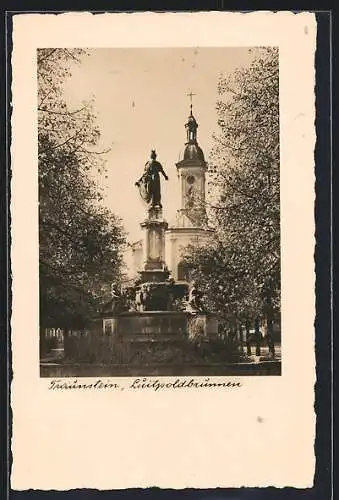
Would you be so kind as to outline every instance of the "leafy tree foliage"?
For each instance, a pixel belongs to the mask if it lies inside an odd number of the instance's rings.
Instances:
[[[100,203],[104,198],[94,179],[94,173],[103,174],[105,170],[103,152],[96,150],[100,136],[91,103],[85,103],[78,109],[70,109],[65,100],[63,84],[71,75],[72,65],[81,63],[81,58],[86,55],[83,50],[51,49],[39,49],[37,55],[38,77],[38,145],[39,179],[40,317],[41,327],[81,328],[96,311],[100,302],[109,298],[111,285],[119,287],[122,276],[122,250],[125,240],[120,220]]]
[[[215,237],[203,248],[191,248],[186,260],[193,270],[193,276],[206,295],[205,300],[209,307],[230,322],[245,321],[260,316],[272,320],[280,312],[280,204],[279,181],[279,77],[278,52],[274,48],[258,49],[258,53],[249,67],[237,70],[233,75],[220,77],[218,88],[219,99],[217,105],[219,133],[214,137],[214,146],[212,152],[213,171],[210,184],[214,197],[210,208],[215,227]]]

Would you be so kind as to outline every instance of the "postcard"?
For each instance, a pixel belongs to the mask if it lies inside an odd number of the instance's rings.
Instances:
[[[106,13],[17,14],[13,16],[11,186],[13,304],[11,317],[13,373],[11,396],[13,419],[11,488],[15,489],[68,490],[78,488],[115,489],[156,487],[176,489],[230,487],[312,487],[315,463],[314,446],[316,416],[314,410],[315,358],[314,222],[315,70],[316,19],[313,13],[257,12]]]

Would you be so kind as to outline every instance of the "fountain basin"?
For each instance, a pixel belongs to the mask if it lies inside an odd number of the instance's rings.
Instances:
[[[218,331],[218,324],[216,319],[213,315],[205,313],[199,313],[193,314],[189,312],[177,311],[144,311],[140,312],[125,312],[113,317],[106,317],[102,319],[102,333],[105,335],[111,335],[122,340],[131,341],[160,341],[169,340],[192,339],[199,337],[213,337],[217,335]]]

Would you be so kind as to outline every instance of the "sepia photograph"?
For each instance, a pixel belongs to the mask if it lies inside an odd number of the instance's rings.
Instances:
[[[220,47],[135,48],[37,48],[37,67],[38,185],[39,193],[39,321],[41,377],[164,376],[281,375],[283,334],[281,330],[280,189],[279,49],[274,46]]]
[[[73,489],[122,490],[129,488],[196,489],[219,488],[312,488],[315,468],[315,386],[317,382],[315,320],[315,167],[316,123],[315,68],[317,21],[311,12],[147,12],[98,14],[79,12],[17,14],[13,21],[11,141],[11,259],[12,287],[11,342],[12,364],[11,407],[13,421],[11,485],[16,490],[68,491]]]

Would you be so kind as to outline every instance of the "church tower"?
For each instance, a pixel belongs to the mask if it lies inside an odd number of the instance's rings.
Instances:
[[[203,152],[198,143],[197,136],[198,124],[194,116],[191,103],[190,110],[190,114],[185,125],[186,133],[187,137],[184,150],[176,166],[180,187],[180,202],[175,223],[168,228],[166,232],[166,261],[173,278],[178,281],[185,281],[189,280],[189,274],[182,261],[182,258],[186,247],[191,244],[197,245],[207,240],[210,236],[212,231],[207,226],[207,219],[205,201],[205,181],[207,166]]]

